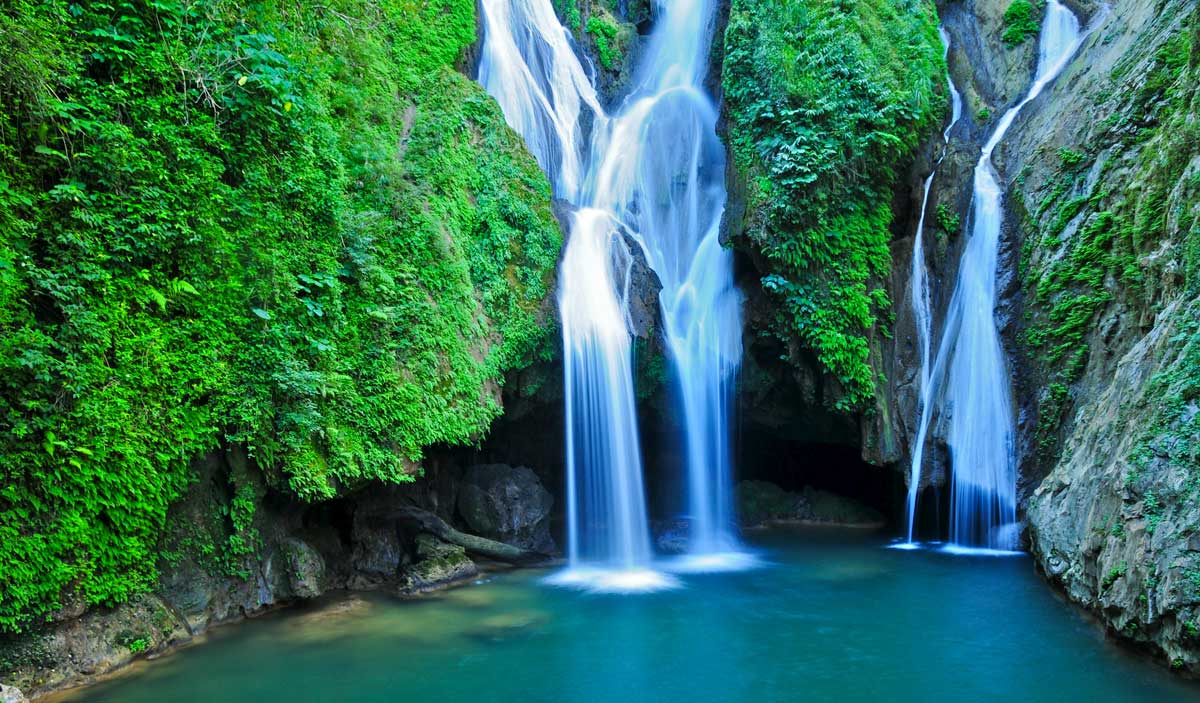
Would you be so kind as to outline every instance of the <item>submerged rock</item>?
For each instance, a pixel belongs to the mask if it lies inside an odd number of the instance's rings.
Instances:
[[[544,553],[555,552],[555,544],[549,533],[549,518],[554,499],[532,470],[525,467],[514,467],[504,464],[489,464],[470,467],[465,473],[457,502],[458,511],[471,533],[518,547]]]
[[[467,636],[486,642],[496,642],[528,634],[548,621],[549,617],[546,613],[539,611],[530,611],[519,610],[485,617],[473,628],[466,632]]]

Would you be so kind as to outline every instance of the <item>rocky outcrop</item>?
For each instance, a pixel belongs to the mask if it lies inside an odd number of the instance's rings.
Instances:
[[[861,528],[881,528],[885,523],[885,518],[879,512],[855,500],[826,491],[806,487],[799,493],[785,491],[775,484],[764,481],[742,481],[735,487],[736,503],[739,520],[744,527],[757,527],[781,523],[794,523]]]
[[[446,543],[434,536],[422,533],[416,537],[416,562],[405,568],[398,586],[399,592],[406,594],[419,594],[442,588],[474,578],[479,572],[474,562],[469,559],[463,547]]]
[[[1023,115],[998,153],[998,164],[1009,186],[1010,225],[1002,253],[1010,276],[1002,280],[1009,303],[998,315],[1014,355],[1022,496],[1028,496],[1027,515],[1031,548],[1039,566],[1074,601],[1095,612],[1116,636],[1146,648],[1176,668],[1200,673],[1200,513],[1196,480],[1200,442],[1200,354],[1197,255],[1200,247],[1200,7],[1187,0],[1121,0],[1098,12],[1095,3],[1072,3],[1100,23],[1053,86]]]
[[[549,519],[554,500],[533,471],[525,467],[514,467],[503,464],[488,464],[468,468],[464,474],[457,501],[458,511],[468,529],[473,533],[515,546],[545,553],[552,553],[556,549],[549,531]]]
[[[253,462],[235,446],[195,462],[198,480],[171,510],[157,589],[112,608],[89,608],[82,602],[68,604],[48,624],[21,635],[0,638],[0,681],[36,696],[96,679],[146,655],[158,653],[191,640],[214,627],[341,589],[379,589],[410,596],[458,584],[478,576],[479,568],[467,554],[471,549],[491,559],[521,564],[543,559],[555,548],[547,527],[552,498],[531,469],[494,465],[460,469],[450,457],[430,458],[422,479],[405,485],[375,485],[339,501],[314,505],[302,504],[268,490]],[[472,534],[474,525],[485,525],[489,534],[513,541],[516,547]],[[458,516],[462,507],[474,523]]]

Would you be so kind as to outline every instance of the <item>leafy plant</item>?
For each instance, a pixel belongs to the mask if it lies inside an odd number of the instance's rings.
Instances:
[[[590,17],[587,23],[586,30],[592,37],[595,45],[597,56],[602,66],[607,69],[613,69],[620,60],[620,52],[617,46],[619,27],[609,18],[597,14]]]
[[[1007,8],[1003,16],[1004,28],[1002,39],[1008,46],[1014,46],[1022,44],[1030,37],[1036,37],[1040,31],[1040,16],[1043,4],[1041,0],[1013,0]]]

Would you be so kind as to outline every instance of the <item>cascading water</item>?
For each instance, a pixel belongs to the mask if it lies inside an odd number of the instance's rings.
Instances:
[[[941,162],[946,157],[944,152],[925,181],[919,219],[914,240],[911,267],[912,292],[911,298],[921,360],[919,397],[920,419],[918,430],[912,449],[909,484],[907,498],[907,538],[902,547],[914,547],[914,527],[925,444],[932,415],[933,388],[931,362],[932,315],[931,310],[931,295],[928,274],[923,245],[928,202],[932,185]],[[961,116],[962,98],[948,72],[946,79],[951,98],[952,113],[950,121],[943,133],[943,141],[948,145],[951,133]],[[949,57],[950,39],[944,28],[938,28],[944,49],[944,59]]]
[[[559,22],[549,0],[481,0],[484,39],[480,59],[478,80],[500,105],[506,120],[524,139],[541,167],[548,175],[557,196],[573,202],[578,199],[584,168],[584,137],[581,119],[587,111],[602,118],[603,113],[593,84],[575,54],[570,36]]]
[[[716,136],[717,110],[702,88],[715,9],[715,0],[658,0],[656,22],[632,91],[612,118],[602,111],[593,88],[548,0],[482,0],[485,36],[479,74],[481,83],[499,101],[508,122],[521,133],[552,180],[557,194],[577,205],[560,273],[559,302],[563,326],[566,408],[569,569],[557,580],[599,590],[642,590],[672,585],[673,580],[652,570],[635,410],[626,294],[634,246],[640,246],[660,280],[665,333],[683,405],[687,439],[693,553],[706,556],[736,552],[730,493],[729,417],[733,381],[740,363],[740,297],[733,284],[731,255],[718,244],[718,227],[725,203],[723,148]],[[583,149],[584,113],[592,114],[590,149]]]
[[[670,586],[673,580],[648,568],[651,557],[635,409],[630,340],[624,298],[631,256],[616,220],[605,210],[584,206],[572,215],[570,234],[560,273],[559,301],[563,328],[569,568],[559,580],[601,590],[638,590]],[[589,205],[590,197],[584,195],[587,159],[582,117],[590,112],[595,133],[607,132],[608,122],[587,72],[576,55],[571,37],[559,22],[549,0],[482,0],[484,39],[478,79],[501,106],[507,122],[519,132],[550,179],[557,195],[577,205]]]
[[[690,555],[678,568],[693,569],[735,568],[748,562],[735,537],[731,490],[730,416],[734,382],[741,358],[740,295],[733,283],[732,255],[719,243],[719,225],[726,203],[724,150],[716,135],[717,110],[703,88],[716,3],[711,0],[660,0],[655,28],[635,86],[606,130],[598,131],[593,153],[598,158],[588,195],[593,204],[611,213],[637,237],[662,285],[660,296],[666,340],[684,416],[688,480],[688,508],[691,520]]]
[[[951,542],[956,548],[1008,550],[1015,549],[1016,477],[1013,442],[1015,433],[1006,362],[995,318],[998,255],[1003,216],[1001,204],[1003,193],[991,156],[1019,114],[1059,74],[1083,41],[1078,19],[1057,0],[1049,0],[1039,43],[1039,56],[1035,80],[1026,97],[1003,115],[984,147],[974,174],[972,233],[963,254],[934,373],[949,363],[945,402],[951,418],[948,439],[952,464]]]

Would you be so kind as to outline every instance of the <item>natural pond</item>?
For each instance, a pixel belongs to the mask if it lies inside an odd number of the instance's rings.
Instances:
[[[94,703],[167,703],[456,701],[601,702],[813,701],[886,703],[952,701],[1021,703],[1131,701],[1162,703],[1200,700],[1200,689],[1108,643],[1096,624],[1054,596],[1036,574],[1028,557],[960,557],[937,552],[888,550],[879,536],[831,531],[797,530],[761,533],[753,539],[765,565],[738,573],[684,575],[682,589],[639,595],[595,595],[545,585],[546,571],[512,572],[417,602],[357,595],[219,630],[205,642],[96,686],[67,694],[61,700]]]

